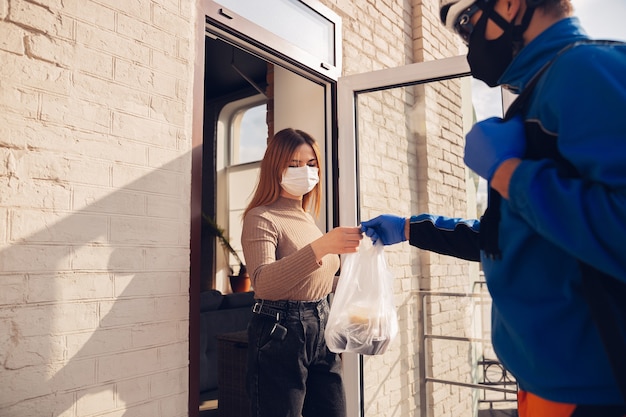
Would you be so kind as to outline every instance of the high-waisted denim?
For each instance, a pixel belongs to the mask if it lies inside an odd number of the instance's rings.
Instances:
[[[325,342],[324,333],[329,311],[329,306],[326,298],[319,301],[308,302],[296,301],[280,301],[280,318],[278,323],[286,328],[287,332],[283,340],[269,335],[277,321],[275,316],[254,313],[248,327],[248,350],[247,387],[251,408],[251,417],[345,417],[345,396],[341,373],[342,364],[339,355],[329,351]]]

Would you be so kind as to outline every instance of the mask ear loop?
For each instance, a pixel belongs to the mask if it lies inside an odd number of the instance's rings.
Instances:
[[[482,14],[474,26],[474,29],[478,27],[486,26],[489,19],[493,20],[500,28],[506,31],[508,27],[508,22],[499,15],[494,10],[495,5],[495,1],[490,1],[479,1],[475,3],[477,7],[481,9],[483,13]],[[474,32],[473,30],[472,36]]]
[[[504,31],[512,30],[513,50],[513,56],[517,55],[523,46],[523,34],[527,29],[533,16],[535,8],[534,6],[528,6],[525,12],[520,25],[515,25],[507,21],[499,14],[494,10],[495,2],[490,2],[486,4],[478,1],[477,5],[482,9],[484,14],[495,23]]]
[[[491,7],[480,7],[483,9],[483,13],[487,15],[487,17],[499,26],[502,30],[506,31],[512,29],[513,25],[504,19],[500,14],[496,12],[494,8],[495,6],[495,2],[490,3]]]

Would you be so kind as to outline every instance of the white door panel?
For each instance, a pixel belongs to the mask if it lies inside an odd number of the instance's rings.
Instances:
[[[342,77],[338,81],[338,137],[340,225],[354,225],[378,213],[387,212],[402,215],[415,214],[408,211],[423,207],[428,178],[440,174],[463,183],[467,178],[458,160],[463,134],[474,122],[469,69],[465,56],[451,58]],[[410,416],[424,414],[423,404],[417,404],[417,410],[406,408],[420,401],[419,392],[414,393],[412,398],[399,398],[395,395],[388,396],[379,375],[387,375],[387,379],[399,378],[397,384],[407,391],[424,389],[424,365],[420,364],[411,334],[416,330],[405,329],[406,335],[395,341],[396,351],[385,353],[384,358],[343,354],[348,417],[364,417],[384,415]],[[398,307],[410,310],[413,301],[407,299],[411,293],[396,284],[396,298],[401,301]],[[406,246],[387,250],[402,259],[416,258],[415,253]],[[442,146],[443,154],[426,155],[442,141],[447,141],[446,136],[453,136],[449,145]],[[476,190],[470,191],[471,195],[457,196],[472,205]],[[376,361],[386,362],[379,370],[368,371],[375,368]],[[405,369],[407,363],[418,363],[415,368]],[[400,325],[412,325],[410,319]],[[477,275],[477,267],[469,273]],[[476,215],[470,210],[466,215]]]

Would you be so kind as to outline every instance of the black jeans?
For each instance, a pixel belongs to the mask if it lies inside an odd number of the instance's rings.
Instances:
[[[248,326],[248,350],[247,389],[250,401],[251,417],[345,417],[345,396],[341,373],[342,364],[339,355],[329,351],[324,340],[324,331],[328,316],[329,307],[327,299],[313,302],[284,301],[286,307],[280,317],[280,324],[286,328],[287,332],[283,340],[271,336],[270,333],[277,320],[272,316],[254,314]]]

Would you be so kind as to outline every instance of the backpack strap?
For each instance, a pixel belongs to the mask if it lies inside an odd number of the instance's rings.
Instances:
[[[501,252],[499,246],[499,227],[500,217],[501,195],[494,189],[488,186],[488,202],[486,210],[484,214],[481,218],[480,235],[480,246],[486,256],[491,259],[501,259]],[[525,114],[528,102],[540,78],[558,57],[567,50],[571,49],[576,44],[570,44],[556,55],[553,59],[548,62],[535,74],[521,93],[520,93],[509,107],[503,119],[506,121],[511,119],[518,113]]]

